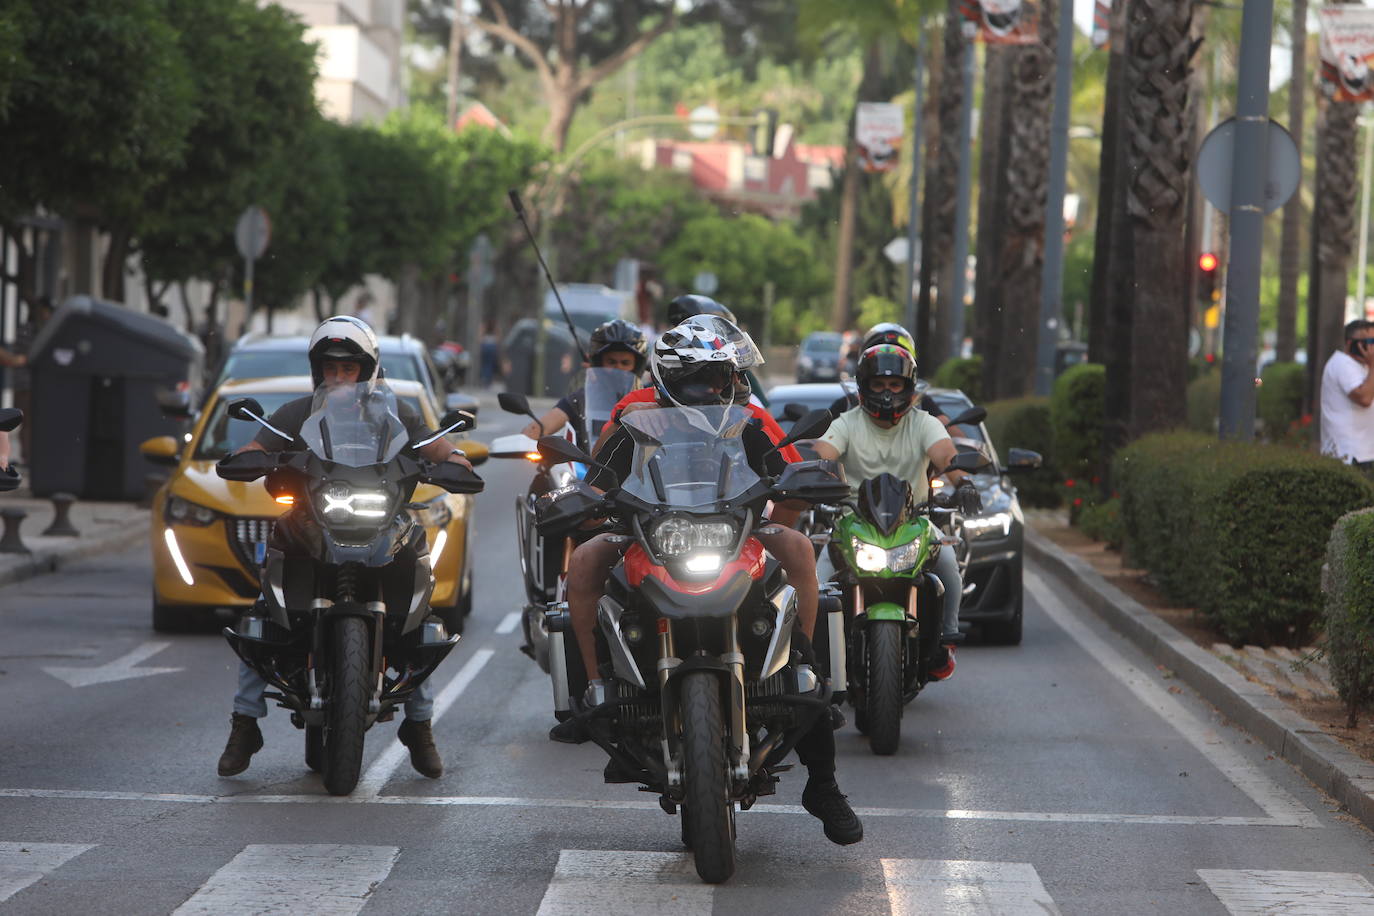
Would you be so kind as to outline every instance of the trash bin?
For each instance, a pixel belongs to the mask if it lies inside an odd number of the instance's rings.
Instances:
[[[138,446],[149,437],[177,434],[177,422],[163,415],[156,399],[157,388],[200,380],[204,359],[203,347],[197,339],[161,319],[80,295],[66,301],[40,331],[29,353],[31,377],[31,427],[30,486],[36,497],[64,491],[85,499],[136,500],[143,496],[148,465]]]
[[[581,355],[569,329],[546,320],[545,388],[543,392],[534,393],[534,369],[538,327],[534,319],[525,318],[515,323],[502,344],[502,354],[508,365],[505,381],[506,390],[533,396],[560,396],[568,391],[572,379],[581,368]]]

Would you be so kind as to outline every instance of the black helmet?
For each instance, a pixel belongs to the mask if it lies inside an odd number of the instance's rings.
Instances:
[[[590,338],[589,357],[592,366],[596,367],[602,365],[602,357],[606,352],[619,351],[631,353],[635,359],[634,373],[638,374],[643,371],[647,358],[647,341],[642,331],[635,325],[623,319],[614,319],[598,326],[592,333]]]
[[[890,536],[911,515],[914,499],[910,483],[890,473],[882,473],[876,477],[864,481],[859,485],[858,500],[859,514],[879,528],[882,534]]]
[[[917,355],[914,339],[909,331],[900,325],[892,322],[884,322],[873,326],[864,337],[859,349],[860,353],[880,344],[890,344],[906,350],[915,361]]]
[[[863,350],[855,372],[861,406],[870,416],[880,420],[898,420],[910,410],[915,399],[916,365],[912,355],[902,348],[891,344],[882,344]],[[869,390],[868,381],[877,377],[893,377],[903,379],[905,383],[902,392],[884,391],[877,393]]]
[[[334,316],[321,323],[311,337],[308,348],[308,358],[315,387],[319,387],[323,379],[322,363],[326,360],[349,360],[358,362],[361,368],[359,382],[371,381],[377,369],[379,357],[378,341],[372,329],[360,319],[350,316]]]
[[[694,294],[685,294],[674,299],[668,304],[667,319],[669,325],[675,327],[692,317],[703,314],[718,316],[737,326],[738,322],[733,313],[726,307],[710,297]]]

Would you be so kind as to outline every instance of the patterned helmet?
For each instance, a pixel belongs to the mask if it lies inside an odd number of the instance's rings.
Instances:
[[[869,415],[878,420],[897,421],[912,408],[915,399],[916,377],[916,364],[911,354],[901,347],[889,344],[880,344],[863,351],[858,362],[855,375],[858,383],[860,404]],[[904,380],[903,390],[897,392],[886,390],[874,393],[869,386],[869,380],[880,377],[892,377]]]
[[[666,403],[681,406],[726,405],[737,402],[738,386],[746,386],[744,397],[747,401],[747,382],[743,380],[743,371],[763,364],[763,358],[749,336],[724,319],[709,315],[698,315],[663,333],[655,343],[650,365],[660,399]]]

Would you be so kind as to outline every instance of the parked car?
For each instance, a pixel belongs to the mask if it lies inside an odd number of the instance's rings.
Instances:
[[[223,383],[213,392],[191,431],[179,439],[164,435],[144,441],[140,451],[151,462],[170,468],[169,479],[156,491],[151,510],[153,575],[152,622],[157,631],[174,631],[249,608],[259,593],[258,567],[272,526],[287,507],[277,504],[260,482],[248,484],[223,480],[214,471],[215,462],[249,442],[259,427],[227,417],[227,404],[236,398],[253,397],[270,413],[287,402],[313,391],[312,379],[305,375]],[[468,547],[475,515],[472,496],[450,494],[434,486],[421,484],[414,492],[412,513],[426,529],[436,582],[431,603],[453,633],[459,631],[472,601],[472,557]],[[440,422],[421,383],[394,379],[389,383],[397,398],[412,405],[432,429]],[[487,446],[467,439],[453,440],[475,464],[487,459]]]
[[[802,340],[796,366],[796,379],[798,383],[838,381],[840,377],[841,363],[842,335],[834,332],[813,332]]]

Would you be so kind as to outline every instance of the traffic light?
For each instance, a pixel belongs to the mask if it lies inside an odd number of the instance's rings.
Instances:
[[[1200,300],[1209,304],[1218,298],[1217,280],[1219,261],[1217,255],[1211,252],[1204,252],[1199,255],[1197,264],[1198,268],[1198,295]]]

